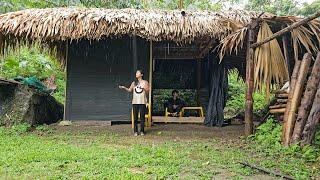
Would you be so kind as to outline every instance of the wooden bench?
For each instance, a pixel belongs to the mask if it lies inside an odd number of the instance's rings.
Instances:
[[[188,110],[195,110],[199,111],[199,113],[200,117],[204,117],[204,112],[202,107],[183,107],[181,111],[184,116],[185,111]]]
[[[195,110],[199,111],[199,113],[200,117],[204,117],[204,112],[202,107],[183,107],[179,114],[179,117],[183,117],[185,111],[188,110]],[[167,107],[165,110],[165,117],[169,117],[167,116],[171,113],[169,113]]]

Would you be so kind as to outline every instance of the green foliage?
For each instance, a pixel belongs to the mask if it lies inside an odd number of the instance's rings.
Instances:
[[[163,115],[165,110],[164,109],[164,104],[168,99],[172,97],[172,90],[174,89],[154,89],[153,92],[153,111],[155,114],[159,114]],[[195,90],[187,89],[178,89],[179,91],[180,97],[185,101],[188,106],[195,106],[197,105],[196,96],[196,92]]]
[[[251,10],[259,11],[264,12],[269,12],[278,15],[293,15],[297,11],[297,7],[298,1],[294,0],[249,0],[247,6],[246,4],[246,9]]]
[[[316,146],[306,146],[302,148],[297,144],[287,147],[282,146],[281,141],[281,134],[282,126],[278,123],[273,120],[273,118],[269,118],[266,123],[263,124],[257,128],[257,132],[253,136],[249,137],[251,146],[251,151],[260,152],[262,155],[263,160],[261,162],[262,166],[273,168],[279,166],[281,171],[294,176],[299,179],[303,178],[304,179],[309,178],[310,174],[312,174],[313,169],[311,169],[306,165],[319,164],[320,162],[320,152],[318,144],[318,136],[315,145]],[[275,158],[276,161],[272,160],[271,162],[270,158]],[[296,170],[299,169],[299,171]]]
[[[160,9],[179,9],[179,0],[158,0],[154,1],[138,0],[82,0],[59,0],[45,1],[23,0],[7,0],[4,2],[0,2],[0,14],[12,11],[15,11],[23,9],[34,8],[41,8],[64,7],[71,6],[86,7],[109,8],[126,8],[147,9],[153,8]],[[239,0],[234,0],[230,1],[224,0],[218,2],[214,2],[209,0],[184,0],[184,9],[190,9],[213,10],[218,10],[223,7],[223,3],[230,2],[236,2]]]
[[[238,114],[244,113],[245,105],[245,93],[246,87],[245,83],[241,77],[239,75],[238,71],[234,70],[231,70],[228,75],[229,81],[228,98],[229,96],[225,109],[225,118],[228,119],[233,117],[237,115]],[[261,92],[255,92],[253,96],[254,102],[254,113],[258,116],[262,116],[261,111],[266,108],[268,102],[265,97],[265,94]]]
[[[0,136],[5,135],[19,135],[24,134],[30,131],[31,129],[31,125],[27,123],[22,123],[20,124],[16,124],[6,128],[7,127],[0,126]]]
[[[320,7],[320,0],[316,0],[314,1],[310,4],[305,3],[301,9],[300,10],[299,9],[297,13],[304,16],[309,16],[319,11]]]
[[[40,125],[36,127],[36,129],[37,131],[49,134],[53,133],[52,127],[51,129],[48,125],[44,124],[45,125]]]
[[[0,64],[2,71],[0,71],[0,76],[8,78],[14,78],[19,76],[26,77],[36,76],[38,79],[42,80],[49,77],[53,74],[56,78],[56,83],[58,87],[53,95],[59,102],[64,102],[65,78],[64,71],[56,60],[44,52],[40,52],[39,48],[37,46],[31,47],[33,48],[22,47],[19,52],[11,52],[5,59],[1,59],[2,64]]]

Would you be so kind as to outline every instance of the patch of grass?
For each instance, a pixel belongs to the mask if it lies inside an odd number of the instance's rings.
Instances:
[[[255,151],[248,146],[246,150],[243,149],[242,144],[240,149],[238,142],[234,142],[223,140],[208,139],[198,140],[176,140],[156,141],[154,138],[158,135],[147,135],[146,139],[142,137],[134,137],[112,132],[96,132],[87,130],[79,132],[69,132],[57,133],[54,128],[46,126],[38,126],[35,132],[30,132],[21,134],[17,133],[8,133],[11,129],[0,128],[0,178],[9,178],[21,179],[19,178],[63,179],[67,178],[76,179],[80,178],[87,179],[101,179],[105,178],[112,179],[209,179],[216,178],[225,179],[226,177],[234,179],[244,179],[248,176],[254,177],[257,171],[243,166],[238,162],[258,163],[264,167],[272,169],[278,169],[284,172],[299,178],[309,177],[313,175],[319,175],[319,170],[308,171],[304,168],[310,167],[307,161],[303,161],[291,156],[284,154],[281,156],[274,156],[267,154],[259,148]],[[39,136],[39,131],[42,132],[52,131],[52,133]]]
[[[319,177],[320,173],[318,170],[320,162],[320,149],[316,140],[315,146],[306,146],[302,148],[297,145],[293,145],[289,147],[285,147],[281,145],[281,134],[282,126],[271,118],[269,118],[267,122],[262,125],[258,127],[256,134],[251,137],[250,143],[250,148],[249,148],[252,153],[258,153],[261,157],[259,164],[264,167],[274,169],[293,176],[299,179],[308,179],[311,175],[316,173]]]

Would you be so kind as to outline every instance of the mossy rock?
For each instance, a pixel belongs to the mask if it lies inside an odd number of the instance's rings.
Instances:
[[[48,94],[40,92],[34,89],[24,85],[0,85],[0,99],[2,103],[0,105],[0,125],[10,126],[14,124],[27,123],[31,125],[45,124],[49,124],[54,123],[58,121],[63,118],[63,105],[57,102],[53,97]]]

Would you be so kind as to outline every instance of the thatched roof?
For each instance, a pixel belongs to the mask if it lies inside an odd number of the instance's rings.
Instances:
[[[236,10],[232,11],[215,12],[209,11],[186,11],[184,16],[181,11],[176,10],[172,11],[154,10],[120,9],[108,9],[66,8],[54,8],[52,9],[31,9],[4,14],[0,16],[0,33],[6,35],[12,35],[20,37],[26,37],[29,39],[35,39],[59,41],[62,40],[78,40],[83,38],[91,40],[98,40],[108,37],[116,37],[124,35],[136,35],[146,39],[156,41],[169,40],[177,42],[191,42],[198,39],[206,39],[211,38],[222,39],[232,32],[244,26],[259,15],[259,13]],[[269,18],[274,15],[264,13],[263,17]]]
[[[132,36],[136,35],[145,39],[155,41],[172,41],[179,44],[186,43],[197,43],[200,53],[199,58],[214,48],[218,51],[221,60],[227,61],[230,67],[239,69],[244,76],[245,64],[245,49],[244,42],[246,41],[247,25],[259,17],[259,24],[256,29],[259,30],[257,39],[262,40],[285,26],[288,26],[302,18],[292,16],[282,17],[277,17],[268,13],[261,14],[257,12],[252,12],[235,10],[219,12],[205,11],[189,11],[183,12],[176,10],[172,11],[154,10],[118,9],[109,9],[63,8],[55,8],[51,9],[31,9],[0,15],[0,56],[6,53],[4,49],[11,46],[16,49],[21,43],[39,41],[49,45],[49,49],[61,60],[65,60],[68,44],[69,41],[86,40],[99,40],[109,38],[117,38],[123,36]],[[274,39],[260,47],[256,48],[254,57],[255,65],[255,85],[257,89],[261,89],[264,85],[269,89],[272,83],[281,84],[288,79],[288,69],[278,40]],[[320,48],[320,21],[314,20],[307,24],[291,31],[291,33],[286,35],[291,39],[288,49],[293,49],[294,53],[294,57],[297,61],[302,51],[317,52]],[[219,47],[216,43],[220,43]]]

